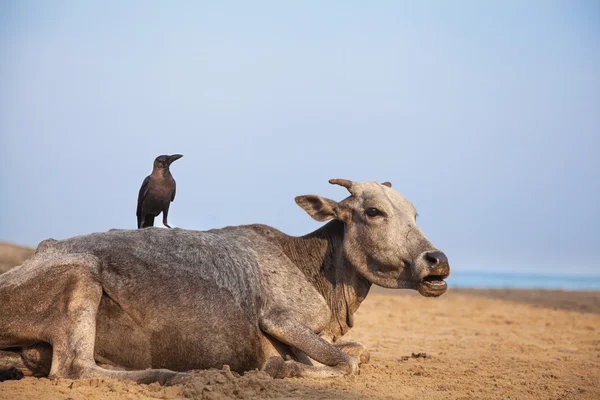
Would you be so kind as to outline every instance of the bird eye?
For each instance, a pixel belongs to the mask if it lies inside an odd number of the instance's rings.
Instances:
[[[365,212],[367,216],[371,217],[375,217],[381,215],[382,215],[381,211],[376,208],[372,207],[368,208],[367,208]]]

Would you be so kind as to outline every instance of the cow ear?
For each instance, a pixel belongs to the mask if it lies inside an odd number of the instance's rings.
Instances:
[[[304,195],[295,197],[296,203],[310,215],[315,220],[323,222],[337,217],[337,213],[338,203],[332,200],[315,195]]]
[[[383,185],[391,188],[392,186],[393,185],[389,182],[387,181],[382,183],[381,184]]]

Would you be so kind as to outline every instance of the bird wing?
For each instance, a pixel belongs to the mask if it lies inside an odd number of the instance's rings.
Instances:
[[[138,198],[136,216],[140,217],[141,216],[142,208],[142,204],[145,197],[148,191],[150,179],[150,176],[147,176],[144,180],[141,187],[139,191]]]
[[[171,202],[173,202],[175,198],[176,192],[176,184],[174,180],[173,185],[174,183],[173,190],[171,198]]]

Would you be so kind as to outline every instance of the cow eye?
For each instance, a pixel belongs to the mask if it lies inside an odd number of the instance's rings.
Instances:
[[[365,212],[367,216],[371,217],[375,217],[381,215],[382,215],[381,211],[376,208],[372,207],[368,208],[367,208]]]

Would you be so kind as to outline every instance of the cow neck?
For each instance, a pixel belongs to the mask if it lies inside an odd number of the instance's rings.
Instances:
[[[290,238],[285,247],[288,255],[303,272],[309,280],[325,299],[331,311],[331,318],[329,326],[323,334],[329,334],[334,342],[354,325],[353,315],[368,293],[371,283],[364,279],[346,259],[343,249],[345,226],[343,222],[334,220],[306,236]]]

